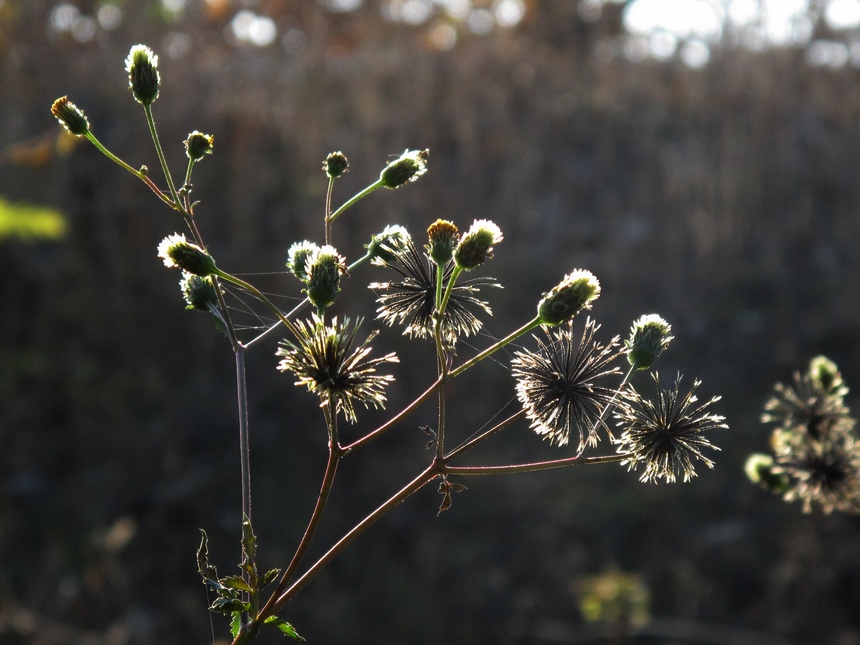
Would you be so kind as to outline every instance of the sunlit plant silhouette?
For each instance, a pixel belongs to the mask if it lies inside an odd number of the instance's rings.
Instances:
[[[286,267],[302,300],[292,311],[283,311],[252,284],[219,266],[208,250],[198,224],[197,203],[191,199],[193,170],[214,150],[214,136],[194,130],[184,142],[188,162],[182,183],[176,183],[166,162],[152,110],[162,92],[157,56],[145,45],[132,46],[126,64],[131,92],[143,109],[163,175],[162,187],[144,166],[138,170],[105,148],[97,139],[84,112],[66,97],[55,100],[51,111],[72,135],[86,138],[107,157],[140,180],[185,223],[185,233],[168,233],[156,248],[166,268],[181,270],[180,289],[187,309],[209,313],[236,356],[242,502],[241,543],[243,556],[239,574],[222,576],[210,562],[205,531],[197,555],[198,572],[216,597],[209,609],[228,616],[234,645],[249,641],[267,624],[294,638],[301,638],[293,626],[278,616],[308,583],[369,527],[436,479],[441,500],[438,513],[451,509],[454,493],[467,489],[460,481],[466,477],[519,473],[601,463],[616,463],[643,470],[642,481],[692,479],[696,465],[715,466],[703,451],[713,447],[703,433],[727,427],[722,417],[707,411],[717,398],[694,407],[697,381],[682,395],[679,376],[668,390],[657,385],[656,403],[638,393],[630,383],[637,372],[649,369],[672,340],[670,325],[657,314],[644,315],[632,324],[627,342],[597,340],[598,323],[581,315],[602,295],[599,281],[589,270],[574,268],[538,299],[523,325],[464,360],[456,342],[483,329],[482,316],[491,314],[485,291],[498,285],[493,278],[480,275],[505,240],[501,227],[486,218],[473,221],[463,232],[455,222],[440,219],[429,223],[425,240],[414,239],[402,225],[390,224],[371,238],[351,263],[351,252],[332,246],[332,226],[351,206],[381,188],[397,190],[420,179],[428,170],[429,150],[407,150],[383,167],[377,178],[335,210],[332,206],[334,185],[350,165],[343,152],[331,152],[322,163],[328,186],[322,217],[322,240],[284,240]],[[260,570],[257,558],[257,538],[252,528],[248,414],[244,356],[266,336],[281,334],[275,368],[292,376],[293,383],[318,398],[329,455],[314,509],[290,562],[282,569]],[[409,426],[412,412],[435,401],[437,426],[424,429],[431,439],[427,466],[338,539],[309,567],[303,560],[324,514],[341,460],[387,433]],[[338,296],[350,275],[352,285],[368,264],[382,267],[389,279],[369,281],[382,327],[399,327],[412,342],[431,342],[435,349],[435,375],[407,405],[375,429],[360,425],[362,408],[385,408],[398,360],[396,354],[375,351],[379,331],[363,332],[364,321],[338,310]],[[511,381],[522,409],[465,440],[448,431],[445,384],[472,370],[497,351],[515,343]],[[491,466],[462,464],[463,456],[519,420],[560,449],[575,439],[573,453],[556,459]],[[234,323],[227,286],[244,294],[272,323],[264,330],[247,330]],[[338,431],[341,418],[358,427],[358,438],[344,444]],[[605,454],[591,454],[605,438],[611,447]],[[529,348],[529,332],[534,332],[534,348]]]

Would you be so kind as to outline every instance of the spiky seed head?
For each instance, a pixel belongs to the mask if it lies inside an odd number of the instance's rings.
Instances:
[[[642,316],[633,323],[629,340],[625,341],[629,363],[641,370],[649,369],[662,352],[666,349],[673,338],[671,334],[671,326],[660,316],[655,313]]]
[[[293,243],[288,250],[288,257],[286,265],[289,271],[298,278],[303,281],[307,281],[308,277],[307,268],[307,262],[309,258],[319,250],[319,246],[312,242],[306,240],[299,242]]]
[[[214,142],[214,136],[202,133],[198,131],[194,131],[188,135],[188,137],[184,142],[186,153],[189,159],[196,162],[201,160],[207,154],[211,154]]]
[[[125,61],[129,79],[129,85],[135,99],[144,106],[151,105],[159,96],[160,77],[158,70],[158,56],[147,46],[140,44],[132,47]]]
[[[67,131],[76,136],[82,136],[87,134],[89,130],[89,123],[82,110],[69,100],[67,96],[56,99],[52,105],[51,112],[67,130]]]
[[[373,235],[370,242],[365,247],[372,262],[382,264],[394,262],[397,257],[397,253],[403,250],[406,246],[411,237],[406,228],[400,225],[389,225],[379,234]]]
[[[348,171],[349,162],[347,158],[340,150],[329,154],[323,162],[323,169],[329,178],[333,179]]]
[[[380,180],[384,186],[391,189],[395,189],[409,182],[413,182],[426,172],[429,158],[429,150],[427,149],[420,151],[407,149],[399,158],[387,164],[381,173]]]
[[[329,245],[324,245],[306,259],[307,287],[305,291],[310,301],[316,306],[317,310],[322,310],[333,304],[340,289],[340,277],[347,272],[344,258],[340,256],[336,249]]]
[[[460,237],[458,229],[452,222],[440,219],[437,219],[427,230],[429,242],[426,248],[430,257],[437,266],[445,267],[454,255],[454,251],[458,244]]]
[[[158,254],[163,260],[166,267],[173,268],[179,268],[191,274],[203,277],[216,274],[218,270],[213,259],[207,252],[197,245],[187,241],[183,234],[174,234],[164,238],[158,247]]]
[[[584,309],[590,308],[591,304],[601,294],[601,288],[598,280],[590,271],[577,269],[564,277],[564,279],[549,292],[544,294],[538,305],[538,315],[541,324],[554,326],[572,318]]]
[[[460,269],[469,270],[474,269],[493,257],[493,245],[500,243],[504,240],[502,232],[496,224],[489,220],[475,220],[470,228],[461,238],[454,252],[454,260]]]

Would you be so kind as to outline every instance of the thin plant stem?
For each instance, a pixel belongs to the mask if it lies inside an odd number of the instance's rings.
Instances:
[[[326,220],[329,224],[339,217],[346,210],[358,201],[383,186],[382,178],[375,182],[364,189],[351,198],[341,206],[334,212],[327,216]]]
[[[494,435],[504,428],[521,418],[525,415],[525,410],[521,410],[491,428],[462,444],[448,454],[444,456],[445,461],[447,462],[453,459]]]
[[[349,453],[377,438],[397,424],[413,412],[433,394],[445,381],[440,377],[429,387],[411,403],[388,421],[363,437],[343,447],[344,453]]]
[[[496,351],[540,325],[541,321],[539,317],[536,317],[501,340],[487,348],[457,368],[449,372],[448,378],[453,378],[467,370]]]
[[[445,288],[445,290],[437,309],[440,314],[444,313],[448,303],[456,281],[463,269],[460,267],[455,265],[451,275]]]
[[[611,399],[604,408],[594,424],[592,429],[595,433],[599,426],[603,421],[611,410],[616,406],[617,399],[621,392],[629,383],[633,375],[639,368],[638,362],[634,362],[615,391]],[[607,427],[611,440],[615,441],[611,431]]]
[[[163,193],[145,173],[132,167],[108,150],[95,136],[92,132],[88,131],[85,135],[88,140],[103,154],[109,159],[142,181],[163,201],[172,208],[176,208],[168,196]]]
[[[280,310],[261,292],[257,288],[245,281],[218,269],[215,275],[225,280],[245,289],[255,296],[269,308],[289,330],[298,336],[298,331],[292,322],[288,320]]]
[[[180,201],[160,143],[152,111],[152,104],[145,104],[144,108],[147,121],[156,151],[160,163],[172,197],[178,209],[184,210]]]
[[[250,444],[249,429],[248,402],[246,383],[245,360],[246,348],[239,344],[235,350],[237,390],[239,417],[240,459],[242,494],[242,513],[250,522],[251,518]]]
[[[335,177],[330,176],[326,194],[325,207],[325,244],[331,244],[331,231],[333,219],[330,217],[331,213],[331,201]]]
[[[535,472],[563,468],[577,465],[609,463],[622,461],[628,455],[621,454],[619,455],[612,455],[589,457],[578,456],[554,460],[499,466],[445,466],[445,474],[465,476],[490,475],[509,474]]]

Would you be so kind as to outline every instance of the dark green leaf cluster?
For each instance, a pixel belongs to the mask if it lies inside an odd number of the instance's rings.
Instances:
[[[249,519],[245,516],[242,526],[242,537],[241,541],[243,557],[240,567],[242,574],[218,577],[217,568],[208,561],[208,538],[205,531],[201,530],[202,538],[197,553],[198,570],[206,586],[215,592],[218,596],[210,606],[210,611],[231,617],[231,631],[234,638],[238,637],[245,630],[255,633],[259,627],[257,620],[260,612],[260,595],[263,589],[275,581],[280,573],[280,569],[272,569],[261,575],[256,560],[256,538]],[[289,623],[275,616],[269,616],[262,623],[273,625],[286,635],[299,640],[304,640]]]

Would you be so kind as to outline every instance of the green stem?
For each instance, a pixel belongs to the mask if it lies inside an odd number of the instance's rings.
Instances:
[[[185,214],[180,201],[161,146],[154,121],[151,104],[145,104],[144,108],[147,120],[154,146],[172,197],[178,209],[182,209]]]
[[[92,133],[88,131],[85,136],[97,149],[109,159],[145,183],[160,199],[173,208],[177,208],[170,200],[170,198],[163,193],[146,174],[132,167],[108,150]]]
[[[464,270],[460,267],[455,265],[451,275],[446,286],[445,291],[437,310],[440,315],[444,313],[450,298],[454,286],[459,275]]]
[[[331,200],[335,178],[330,176],[326,195],[325,206],[325,244],[331,244],[331,231],[333,219],[330,217],[331,213]]]
[[[467,466],[463,467],[445,466],[445,474],[450,475],[470,476],[508,474],[535,472],[563,468],[578,465],[591,464],[610,463],[622,461],[628,455],[612,455],[592,457],[585,457],[579,456],[547,461],[518,464],[503,466]]]
[[[249,423],[245,367],[245,347],[238,345],[235,351],[237,386],[237,392],[239,415],[240,457],[242,496],[242,510],[243,516],[251,520],[250,446],[249,431]]]
[[[339,217],[344,211],[361,199],[365,197],[377,189],[383,186],[382,180],[380,179],[375,182],[364,189],[351,198],[335,211],[326,217],[327,224],[329,224]]]
[[[496,351],[540,325],[541,321],[539,317],[536,317],[501,340],[481,352],[449,373],[447,378],[453,378],[470,368]]]

